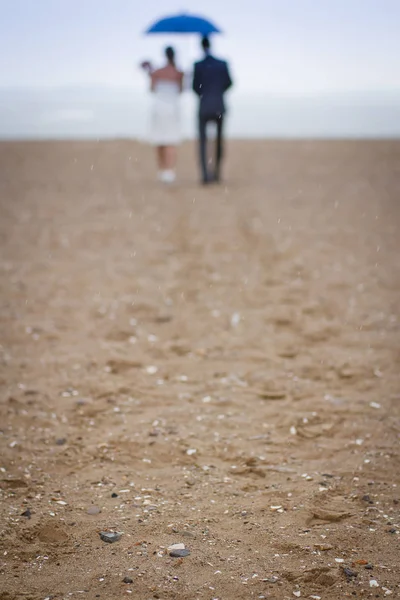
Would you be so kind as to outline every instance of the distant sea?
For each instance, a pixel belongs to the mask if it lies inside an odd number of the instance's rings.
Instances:
[[[252,95],[239,92],[231,93],[228,98],[227,134],[231,137],[244,138],[400,138],[400,90],[378,92],[368,91],[337,94],[290,96],[280,96],[276,94]],[[54,139],[133,138],[145,140],[147,136],[148,114],[150,98],[146,91],[130,88],[101,86],[93,87],[69,87],[61,88],[0,88],[0,139]],[[185,138],[192,138],[195,134],[195,122],[196,100],[190,92],[186,92],[182,98],[183,129]]]

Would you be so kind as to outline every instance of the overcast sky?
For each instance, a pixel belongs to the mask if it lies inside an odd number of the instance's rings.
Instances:
[[[270,93],[312,93],[324,91],[383,90],[400,89],[400,0],[204,0],[200,2],[192,0],[47,0],[0,0],[0,86],[38,86],[80,84],[105,84],[144,87],[143,76],[137,67],[138,62],[146,57],[158,62],[161,58],[161,50],[167,41],[176,45],[182,66],[186,68],[198,54],[198,39],[192,38],[144,36],[142,32],[155,18],[184,10],[210,17],[224,30],[224,35],[215,38],[215,53],[230,60],[238,89],[245,92]]]

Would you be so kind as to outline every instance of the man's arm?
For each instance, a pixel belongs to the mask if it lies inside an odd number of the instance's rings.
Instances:
[[[225,67],[224,84],[224,92],[228,90],[233,84],[230,73],[228,63],[225,63]]]
[[[192,88],[195,93],[199,96],[201,96],[202,92],[202,86],[199,65],[196,63],[194,66],[194,72]]]

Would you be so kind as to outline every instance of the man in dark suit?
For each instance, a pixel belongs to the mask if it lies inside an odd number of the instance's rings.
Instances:
[[[210,54],[210,44],[209,39],[205,37],[202,41],[202,46],[205,53],[205,58],[194,65],[193,89],[200,99],[198,119],[199,131],[199,141],[200,161],[202,173],[202,180],[204,184],[219,181],[221,162],[223,154],[223,127],[225,110],[224,97],[225,92],[232,86],[232,82],[227,62],[217,59]],[[217,129],[216,146],[215,169],[213,173],[209,172],[207,164],[207,127],[208,123],[215,123]]]

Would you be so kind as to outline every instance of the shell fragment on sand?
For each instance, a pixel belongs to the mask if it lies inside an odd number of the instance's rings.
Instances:
[[[174,544],[168,547],[168,551],[170,552],[176,550],[180,550],[185,549],[185,545],[182,543],[176,543],[178,544]]]

